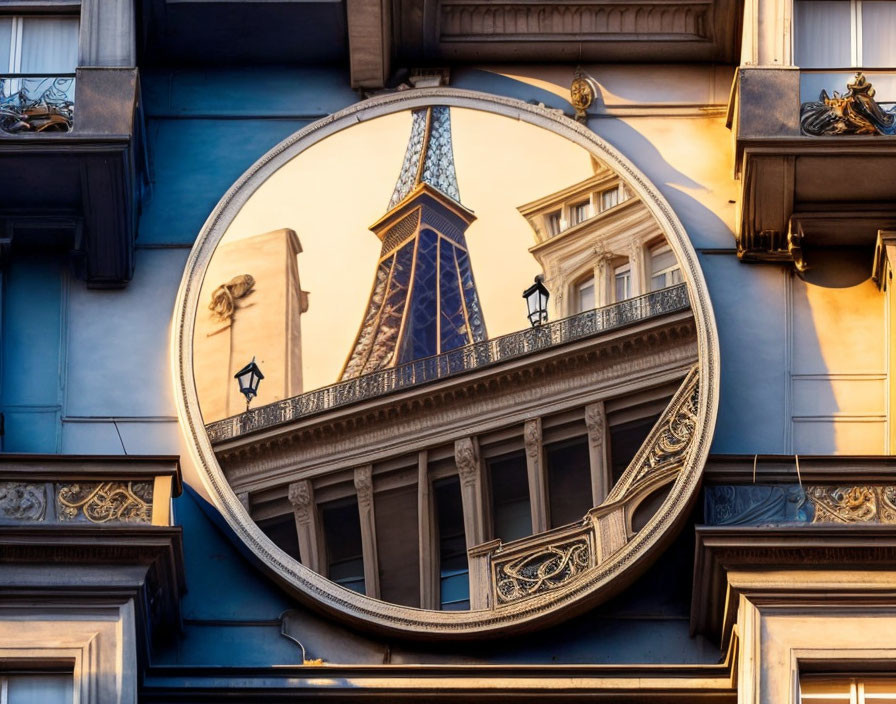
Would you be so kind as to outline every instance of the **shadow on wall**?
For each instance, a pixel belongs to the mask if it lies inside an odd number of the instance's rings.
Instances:
[[[827,248],[806,251],[806,258],[811,268],[791,281],[792,322],[790,328],[791,450],[799,454],[883,454],[886,448],[887,380],[885,321],[885,297],[869,279],[873,252],[870,248]]]

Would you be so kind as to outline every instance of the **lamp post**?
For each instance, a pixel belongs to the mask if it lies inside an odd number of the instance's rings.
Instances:
[[[548,318],[547,305],[550,295],[550,293],[543,284],[543,275],[537,275],[534,280],[535,283],[523,292],[523,297],[526,301],[528,312],[528,318],[532,327],[536,327],[546,323]]]
[[[252,361],[235,374],[234,377],[238,382],[240,391],[246,398],[246,410],[249,411],[249,406],[252,400],[257,394],[258,387],[260,382],[264,377],[255,361],[254,355]]]

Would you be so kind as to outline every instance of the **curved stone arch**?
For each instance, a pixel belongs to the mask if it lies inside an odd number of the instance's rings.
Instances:
[[[298,599],[365,630],[411,638],[454,639],[490,637],[542,627],[576,615],[613,596],[639,576],[675,535],[696,496],[715,426],[719,386],[719,356],[717,332],[706,284],[693,248],[683,226],[663,196],[628,158],[589,129],[554,111],[515,100],[472,91],[447,88],[409,90],[360,102],[307,126],[273,148],[244,173],[224,195],[206,221],[190,253],[175,303],[171,358],[177,413],[193,460],[215,506],[234,532],[281,585],[286,585]],[[684,271],[697,331],[700,384],[697,435],[686,468],[680,473],[662,507],[625,547],[580,579],[545,596],[530,598],[497,611],[430,611],[382,602],[340,587],[298,563],[263,534],[229,486],[216,459],[204,427],[193,376],[192,334],[199,305],[199,292],[208,263],[228,226],[255,191],[283,165],[316,143],[361,121],[431,104],[479,110],[523,121],[553,132],[572,141],[616,170],[647,206],[663,230]]]

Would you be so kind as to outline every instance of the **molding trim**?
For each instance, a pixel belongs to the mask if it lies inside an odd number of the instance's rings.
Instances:
[[[626,157],[587,128],[546,108],[477,92],[445,88],[412,89],[365,100],[296,132],[262,157],[229,189],[210,215],[189,256],[175,305],[171,351],[175,401],[186,443],[211,499],[237,537],[255,554],[275,579],[302,601],[359,627],[411,638],[468,638],[504,635],[554,623],[580,613],[617,593],[642,573],[679,530],[696,497],[715,426],[719,388],[719,354],[717,333],[707,287],[690,239],[671,207],[651,182]],[[203,423],[193,377],[192,338],[202,278],[215,249],[229,225],[257,188],[283,165],[319,141],[358,122],[431,104],[479,110],[519,120],[555,133],[575,143],[617,171],[657,219],[682,267],[696,324],[701,388],[693,451],[662,507],[626,546],[563,593],[544,600],[530,600],[497,613],[487,611],[446,612],[415,609],[381,602],[339,587],[288,557],[256,526],[229,485],[217,461]]]

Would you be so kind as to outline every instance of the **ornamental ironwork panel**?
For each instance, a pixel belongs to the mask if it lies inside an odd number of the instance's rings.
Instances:
[[[206,425],[210,440],[214,443],[332,409],[497,364],[553,347],[583,339],[657,317],[690,309],[686,283],[673,286],[543,325],[468,345],[442,354],[417,360],[357,377],[248,411],[240,415]]]
[[[15,134],[41,132],[71,132],[73,122],[75,79],[74,75],[51,76],[28,74],[0,76],[0,132]]]

